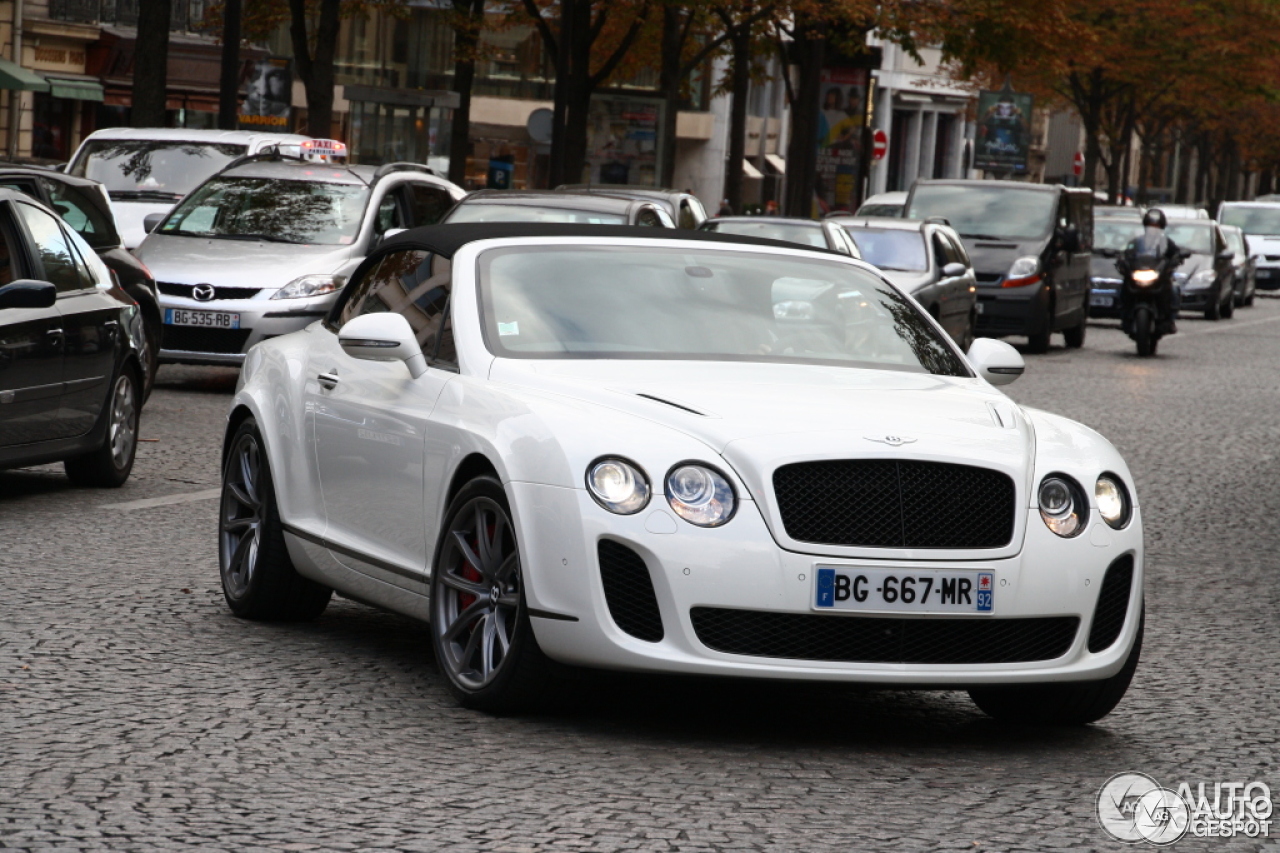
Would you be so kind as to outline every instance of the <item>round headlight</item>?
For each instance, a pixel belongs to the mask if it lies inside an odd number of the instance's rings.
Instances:
[[[1128,495],[1122,481],[1112,475],[1104,474],[1099,477],[1095,486],[1095,501],[1099,512],[1105,522],[1113,528],[1120,529],[1127,524],[1130,514],[1130,504]]]
[[[1080,490],[1073,481],[1060,475],[1050,475],[1041,483],[1038,495],[1038,501],[1042,518],[1051,531],[1064,538],[1072,537],[1084,529],[1086,518],[1086,505]]]
[[[671,470],[666,479],[666,496],[673,510],[683,519],[698,526],[713,527],[726,523],[734,514],[736,507],[736,497],[730,483],[718,472],[706,466],[691,463],[679,465]]]
[[[651,491],[647,478],[639,468],[620,458],[602,458],[589,465],[585,484],[595,500],[612,513],[627,515],[637,513],[647,505]]]

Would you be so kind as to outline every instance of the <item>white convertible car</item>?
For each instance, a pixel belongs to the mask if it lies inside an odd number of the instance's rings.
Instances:
[[[256,346],[248,355],[227,424],[220,540],[221,579],[231,611],[253,619],[307,619],[322,613],[332,592],[428,621],[439,666],[463,705],[494,711],[524,708],[555,683],[553,662],[605,669],[966,689],[983,710],[1002,719],[1059,724],[1092,722],[1112,710],[1126,691],[1138,661],[1143,631],[1143,533],[1132,477],[1108,441],[1079,423],[1016,405],[993,386],[1013,381],[1024,367],[1015,349],[980,338],[965,355],[918,305],[860,260],[774,241],[626,227],[497,223],[424,227],[391,237],[358,268],[326,320]]]

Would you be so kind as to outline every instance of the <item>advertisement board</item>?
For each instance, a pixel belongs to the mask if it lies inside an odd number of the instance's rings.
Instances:
[[[1017,173],[1026,171],[1031,133],[1032,95],[1013,91],[1007,86],[999,91],[983,91],[979,92],[973,167],[987,171]]]
[[[821,70],[821,107],[818,121],[816,175],[815,192],[823,212],[852,209],[855,205],[862,160],[862,140],[869,72],[865,68],[832,67]]]
[[[255,63],[245,100],[241,104],[239,123],[240,129],[276,132],[290,132],[292,89],[292,75],[291,60],[287,58],[267,58]]]
[[[590,101],[587,162],[591,174],[585,179],[592,183],[606,183],[657,186],[661,174],[662,158],[667,154],[662,149],[658,131],[665,104],[662,99],[613,94],[597,94]]]

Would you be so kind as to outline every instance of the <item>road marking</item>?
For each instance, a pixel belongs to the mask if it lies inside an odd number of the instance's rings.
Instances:
[[[157,498],[143,499],[121,503],[105,504],[102,508],[122,510],[129,510],[142,509],[212,499],[221,496],[221,488],[214,488],[195,492],[181,493]]]
[[[1166,343],[1180,338],[1228,332],[1248,327],[1280,321],[1280,315],[1267,318],[1242,322],[1226,321],[1227,325],[1222,325],[1207,329],[1197,329],[1186,332],[1182,332],[1165,338],[1162,342]]]

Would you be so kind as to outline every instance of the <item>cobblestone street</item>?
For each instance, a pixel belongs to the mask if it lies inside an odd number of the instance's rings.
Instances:
[[[1027,375],[1008,389],[1016,401],[1083,421],[1112,440],[1134,470],[1146,524],[1148,549],[1146,645],[1133,687],[1115,713],[1081,729],[1011,729],[984,716],[962,692],[904,692],[624,676],[584,676],[554,708],[535,716],[499,718],[458,709],[433,661],[425,627],[338,597],[313,624],[263,624],[233,618],[220,593],[215,536],[220,441],[235,370],[165,366],[143,416],[138,463],[127,486],[114,491],[73,488],[56,465],[0,473],[0,849],[119,850],[763,851],[1118,850],[1094,820],[1094,796],[1110,775],[1142,771],[1167,787],[1261,780],[1280,792],[1280,405],[1280,300],[1262,298],[1217,324],[1185,317],[1154,359],[1139,359],[1114,322],[1091,326],[1084,348],[1027,357]],[[1270,839],[1183,839],[1178,850],[1276,850],[1280,823]]]

